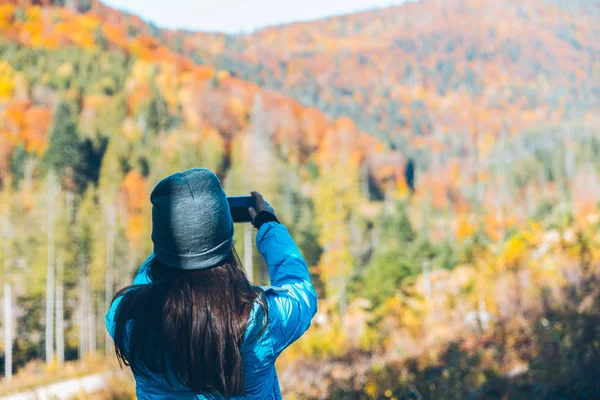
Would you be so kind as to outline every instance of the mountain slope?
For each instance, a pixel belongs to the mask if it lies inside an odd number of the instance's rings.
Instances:
[[[418,136],[448,133],[455,135],[471,131],[496,135],[517,132],[539,124],[583,117],[600,107],[600,2],[568,2],[537,0],[453,0],[449,1],[423,0],[395,7],[312,22],[270,27],[247,36],[192,34],[184,39],[184,49],[235,73],[241,77],[292,95],[305,104],[317,106],[332,116],[346,115],[356,120],[361,128],[395,143]]]
[[[65,95],[79,104],[85,125],[96,126],[116,104],[127,103],[127,111],[110,129],[88,129],[87,135],[96,140],[124,131],[132,147],[137,139],[149,137],[165,147],[165,155],[190,143],[200,144],[202,134],[219,143],[226,156],[217,166],[225,176],[235,149],[249,140],[273,143],[277,161],[316,165],[324,169],[343,161],[361,164],[366,189],[376,198],[407,192],[404,174],[407,156],[414,158],[417,175],[417,203],[459,213],[472,209],[489,197],[495,204],[486,206],[490,214],[504,215],[504,203],[534,190],[553,202],[564,195],[556,180],[574,181],[566,152],[584,153],[586,139],[600,124],[592,112],[598,104],[598,27],[594,24],[599,2],[589,2],[567,11],[544,1],[481,0],[443,2],[426,0],[398,7],[266,29],[245,37],[161,30],[132,15],[116,11],[97,2],[71,1],[67,7],[24,7],[5,2],[0,13],[0,28],[6,41],[44,54],[48,60],[36,70],[27,66],[27,58],[6,59],[15,71],[7,73],[10,103],[6,105],[3,141],[11,143],[0,152],[0,167],[8,171],[16,146],[23,143],[27,151],[45,152],[51,112],[58,98]],[[359,131],[361,126],[384,138],[396,151],[384,155],[382,143]],[[581,129],[556,129],[551,126],[576,119]],[[511,139],[510,134],[533,129],[545,131]],[[331,114],[351,116],[330,122],[318,108]],[[80,49],[75,61],[87,60],[79,66],[66,51],[73,47]],[[308,108],[280,92],[287,93],[316,107]],[[562,142],[578,143],[575,150]],[[110,54],[118,60],[101,61]],[[526,211],[511,210],[524,218]],[[523,165],[533,169],[524,176]],[[157,119],[154,114],[162,109],[164,115]]]
[[[383,148],[366,134],[359,132],[352,121],[345,119],[338,121],[327,119],[318,109],[305,107],[290,98],[235,77],[210,65],[197,65],[188,58],[171,50],[162,43],[176,39],[135,17],[113,10],[97,2],[71,2],[64,8],[51,5],[26,7],[15,1],[0,5],[0,31],[2,35],[2,57],[6,62],[2,68],[3,98],[1,109],[3,118],[1,135],[10,147],[0,164],[7,168],[12,154],[11,148],[23,145],[27,151],[42,155],[47,149],[52,110],[61,99],[76,102],[81,112],[83,131],[93,138],[103,137],[108,140],[116,132],[130,132],[133,138],[147,135],[153,121],[157,127],[153,133],[160,139],[162,133],[175,129],[190,129],[199,132],[217,132],[229,157],[233,141],[248,131],[259,113],[268,121],[263,138],[273,143],[280,158],[292,157],[302,164],[312,157],[319,160],[329,158],[328,149],[342,143],[363,159],[371,152]],[[127,105],[113,129],[94,130],[106,109],[123,103]],[[34,125],[35,112],[44,114],[43,122]],[[157,117],[156,101],[161,104],[163,116]],[[278,150],[284,142],[288,148],[285,155]],[[28,54],[25,58],[20,53],[22,48]],[[155,118],[164,118],[163,123]]]

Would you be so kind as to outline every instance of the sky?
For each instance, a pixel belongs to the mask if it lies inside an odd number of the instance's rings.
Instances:
[[[249,32],[266,26],[292,22],[318,19],[330,16],[399,4],[405,0],[104,0],[105,3],[115,8],[128,11],[154,23],[159,27],[234,33]]]

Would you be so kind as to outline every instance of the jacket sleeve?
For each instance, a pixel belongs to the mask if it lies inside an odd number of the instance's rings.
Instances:
[[[266,297],[268,309],[268,325],[271,333],[274,357],[276,357],[287,347],[301,336],[308,328],[317,310],[317,296],[311,281],[308,266],[285,226],[274,222],[268,222],[261,226],[257,235],[257,246],[268,266],[272,288],[266,290]]]
[[[140,285],[147,284],[151,283],[148,273],[150,263],[154,258],[154,253],[151,253],[149,257],[147,258],[138,271],[132,285]],[[106,315],[105,320],[107,330],[111,337],[115,336],[114,335],[115,323],[115,314],[121,299],[121,297],[114,299]]]

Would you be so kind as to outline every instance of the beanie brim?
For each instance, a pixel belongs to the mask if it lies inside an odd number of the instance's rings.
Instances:
[[[171,253],[154,243],[154,253],[159,262],[170,268],[189,270],[194,270],[209,269],[219,265],[230,255],[233,247],[233,223],[231,229],[231,233],[227,239],[218,245],[206,252],[195,254],[175,254]]]

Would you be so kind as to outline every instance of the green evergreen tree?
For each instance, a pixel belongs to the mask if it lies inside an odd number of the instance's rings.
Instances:
[[[82,145],[77,132],[76,116],[73,111],[73,107],[65,101],[60,101],[57,106],[54,115],[54,122],[51,128],[49,138],[49,145],[44,155],[43,162],[47,170],[54,170],[63,182],[72,172],[75,183],[79,188],[84,188],[86,184],[85,171],[86,165],[86,161],[82,154]]]
[[[24,178],[25,172],[25,164],[28,156],[24,146],[18,146],[14,151],[10,160],[10,170],[12,174],[13,181],[13,185],[16,187],[20,181]]]
[[[147,115],[147,123],[148,131],[155,136],[157,135],[162,131],[168,128],[170,124],[170,117],[167,103],[163,98],[155,84],[152,84],[152,98],[149,103]]]

